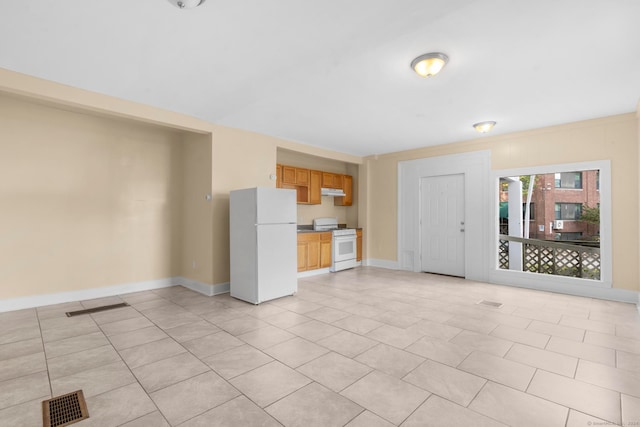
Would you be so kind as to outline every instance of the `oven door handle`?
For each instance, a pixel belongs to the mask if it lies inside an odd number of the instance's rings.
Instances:
[[[343,236],[335,236],[332,238],[336,241],[343,241],[356,240],[356,235],[345,235]]]

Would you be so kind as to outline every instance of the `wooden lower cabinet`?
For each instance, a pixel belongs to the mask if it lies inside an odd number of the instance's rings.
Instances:
[[[356,251],[357,255],[356,256],[356,261],[362,261],[362,252],[363,234],[362,229],[357,229],[356,232]]]
[[[298,267],[298,272],[330,267],[331,263],[331,242],[332,234],[329,232],[312,232],[308,233],[298,233],[297,245]]]
[[[331,267],[332,259],[332,233],[328,232],[320,233],[320,268],[327,268]]]
[[[298,236],[297,251],[297,270],[298,272],[307,270],[308,248],[308,242],[300,242],[300,236]]]

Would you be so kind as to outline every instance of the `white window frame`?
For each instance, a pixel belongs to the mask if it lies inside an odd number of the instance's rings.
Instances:
[[[491,252],[492,266],[489,273],[491,282],[495,283],[520,286],[543,290],[586,295],[591,293],[584,291],[589,288],[612,288],[612,236],[611,213],[611,165],[609,160],[538,166],[504,170],[492,170],[493,206],[492,224],[489,228],[493,230],[492,239],[493,247]],[[600,230],[601,278],[596,280],[500,269],[498,265],[499,229],[499,183],[500,177],[530,175],[539,175],[560,172],[569,172],[591,170],[600,170]]]

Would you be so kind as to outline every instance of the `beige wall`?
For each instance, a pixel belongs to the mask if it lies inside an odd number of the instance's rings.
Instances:
[[[215,127],[213,134],[212,170],[213,238],[213,255],[212,260],[213,284],[229,282],[229,194],[231,190],[254,187],[275,187],[275,180],[270,180],[270,175],[275,174],[277,139],[255,133],[222,127]]]
[[[218,126],[187,116],[71,87],[0,69],[0,209],[3,213],[0,219],[0,300],[26,296],[88,289],[179,276],[207,284],[221,284],[229,281],[229,256],[228,203],[230,190],[256,186],[276,186],[269,176],[275,173],[277,147],[356,164],[361,158],[254,133]],[[204,199],[209,192],[212,200]]]
[[[530,131],[362,159],[263,135],[218,126],[194,118],[53,83],[0,69],[0,260],[0,299],[74,290],[82,290],[180,275],[204,283],[217,284],[229,281],[228,191],[253,186],[275,186],[269,175],[274,173],[281,149],[343,162],[354,179],[358,207],[346,213],[346,223],[365,227],[365,258],[395,261],[397,253],[397,161],[488,149],[492,151],[492,168],[501,169],[592,160],[610,159],[612,164],[614,287],[637,290],[640,274],[638,255],[640,193],[638,117],[630,114]],[[207,190],[212,193],[212,201],[205,201]],[[316,213],[303,212],[303,217],[314,217]],[[30,99],[15,98],[15,93]]]
[[[183,179],[183,156],[180,133],[126,120],[92,116],[31,103],[19,98],[0,94],[0,299],[85,289],[165,278],[177,275],[180,267],[182,183]]]
[[[312,155],[357,164],[361,158],[254,133],[219,126],[191,117],[35,78],[0,68],[0,178],[0,208],[4,214],[0,217],[0,300],[27,296],[89,289],[180,276],[206,284],[223,284],[229,281],[229,256],[228,203],[230,190],[256,186],[276,186],[269,176],[275,173],[277,147]],[[212,200],[204,199],[209,192]]]
[[[611,160],[612,178],[613,266],[613,286],[622,289],[639,290],[639,273],[637,265],[639,257],[639,186],[638,119],[634,113],[621,115],[494,137],[486,137],[464,142],[365,158],[364,173],[368,179],[368,188],[376,190],[367,192],[367,210],[365,222],[365,244],[369,258],[393,261],[397,261],[397,167],[399,161],[490,149],[492,166],[494,170],[598,160]]]
[[[180,276],[203,283],[213,284],[213,204],[211,200],[207,200],[207,195],[211,194],[212,147],[211,140],[211,135],[188,134],[184,134],[182,146],[184,152],[182,165],[183,173],[182,202],[181,201],[182,220],[181,227],[178,231],[182,238]]]

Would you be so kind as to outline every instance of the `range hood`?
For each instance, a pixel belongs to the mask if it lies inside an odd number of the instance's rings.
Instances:
[[[321,195],[324,196],[345,196],[343,189],[325,188],[321,188]]]

